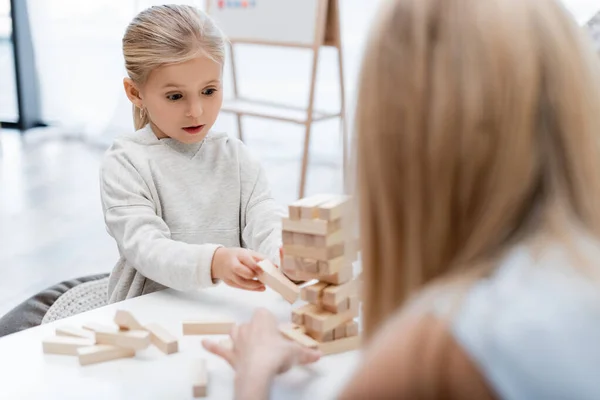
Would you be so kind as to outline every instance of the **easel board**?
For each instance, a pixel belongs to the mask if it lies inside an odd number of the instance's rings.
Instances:
[[[226,35],[230,41],[241,43],[274,44],[302,47],[313,47],[316,40],[315,36],[317,29],[319,6],[323,0],[207,0],[207,11]]]

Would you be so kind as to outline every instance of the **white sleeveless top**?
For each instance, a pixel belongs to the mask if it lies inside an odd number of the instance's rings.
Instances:
[[[596,281],[577,268],[578,264],[557,246],[544,251],[541,256],[523,247],[513,250],[506,258],[493,276],[478,282],[468,291],[451,323],[454,337],[477,365],[491,387],[500,398],[512,400],[589,399],[600,400],[600,281]],[[596,276],[600,273],[600,251],[587,252]]]

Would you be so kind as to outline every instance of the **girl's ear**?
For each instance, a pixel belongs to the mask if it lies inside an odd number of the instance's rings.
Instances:
[[[127,96],[132,103],[142,110],[143,104],[140,92],[135,84],[129,77],[125,77],[123,81],[124,88]]]

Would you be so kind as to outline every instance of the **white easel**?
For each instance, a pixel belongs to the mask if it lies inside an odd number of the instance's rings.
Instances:
[[[245,8],[218,8],[219,0],[206,0],[206,9],[228,37],[230,41],[230,60],[232,70],[234,99],[225,100],[221,111],[236,114],[239,137],[243,140],[242,123],[241,117],[245,115],[295,123],[305,126],[305,133],[298,198],[304,197],[307,174],[310,144],[310,135],[313,122],[339,117],[342,135],[343,151],[343,173],[345,174],[347,159],[347,129],[345,121],[345,95],[339,5],[338,0],[255,0],[255,9]],[[312,50],[313,54],[308,104],[306,108],[298,108],[276,102],[267,102],[239,97],[237,82],[237,71],[234,54],[234,45],[240,43],[299,48]],[[340,95],[341,101],[339,112],[322,112],[314,109],[317,70],[319,58],[319,51],[322,46],[334,47],[338,54]],[[294,26],[273,23],[275,18],[281,18],[282,12],[294,16],[293,20]],[[251,3],[238,1],[235,3]]]

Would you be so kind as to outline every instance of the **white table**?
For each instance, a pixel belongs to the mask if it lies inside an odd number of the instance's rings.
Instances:
[[[187,319],[231,318],[239,322],[247,321],[257,307],[264,307],[275,313],[281,322],[290,322],[292,307],[276,293],[268,289],[263,293],[243,291],[221,285],[201,292],[185,293],[167,290],[114,304],[5,337],[0,340],[0,399],[191,399],[193,380],[191,364],[196,358],[207,358],[209,374],[208,399],[233,399],[233,371],[226,362],[204,350],[200,341],[208,336],[182,336],[182,322]],[[75,356],[46,355],[42,351],[42,339],[53,334],[58,325],[80,325],[87,321],[112,322],[116,309],[130,310],[141,323],[158,322],[179,338],[179,353],[166,356],[153,346],[138,353],[135,358],[118,360],[82,367]],[[348,380],[358,361],[359,351],[354,351],[325,357],[309,367],[297,367],[277,378],[271,393],[273,399],[332,399]],[[217,340],[225,336],[213,336]]]

